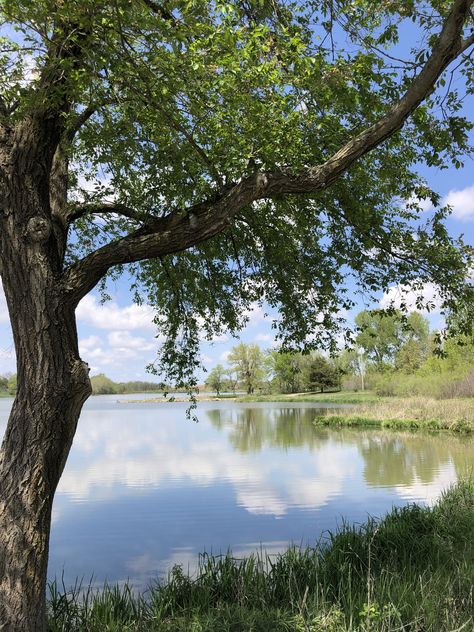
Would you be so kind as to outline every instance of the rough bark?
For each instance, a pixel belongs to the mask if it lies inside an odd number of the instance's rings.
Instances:
[[[76,329],[73,310],[63,305],[59,281],[63,243],[59,248],[58,235],[51,223],[49,175],[51,168],[52,152],[42,145],[33,120],[12,135],[7,158],[4,151],[2,163],[5,167],[1,183],[1,250],[2,278],[10,315],[17,357],[18,388],[0,453],[0,630],[20,632],[43,632],[45,628],[45,589],[52,504],[55,490],[64,467],[74,435],[82,404],[91,392],[87,366],[79,358]]]

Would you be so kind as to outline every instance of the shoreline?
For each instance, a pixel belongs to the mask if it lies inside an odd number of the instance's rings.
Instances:
[[[230,395],[226,396],[196,395],[195,402],[219,402],[254,403],[321,404],[321,409],[327,404],[333,404],[334,408],[326,408],[322,414],[315,414],[314,425],[324,427],[366,427],[399,430],[422,431],[446,431],[462,434],[474,434],[474,398],[463,398],[442,400],[418,396],[400,398],[390,397],[379,397],[369,392],[359,393],[339,393],[323,394],[236,396]],[[189,397],[181,396],[175,397],[171,396],[167,398],[123,399],[117,401],[124,404],[137,403],[167,404],[172,403],[192,403]]]

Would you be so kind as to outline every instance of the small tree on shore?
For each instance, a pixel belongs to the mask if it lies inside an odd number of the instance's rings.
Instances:
[[[226,372],[224,368],[221,364],[219,364],[211,370],[205,382],[205,384],[215,391],[217,396],[219,396],[225,382],[225,376]]]
[[[319,391],[322,393],[328,390],[340,389],[341,373],[334,363],[320,355],[312,355],[307,362],[307,388],[312,391]]]
[[[248,344],[240,343],[231,350],[228,356],[228,362],[237,374],[239,381],[245,390],[249,395],[254,393],[255,389],[260,385],[266,373],[265,366],[265,360],[264,355],[259,346],[255,344]]]

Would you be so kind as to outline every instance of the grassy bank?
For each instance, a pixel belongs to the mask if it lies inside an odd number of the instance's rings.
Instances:
[[[447,430],[468,433],[474,431],[474,400],[469,398],[461,399],[450,399],[442,400],[424,397],[414,397],[410,398],[384,398],[370,404],[361,405],[354,409],[328,411],[325,415],[316,417],[315,423],[330,426],[334,425],[355,426],[372,426],[394,428],[436,430]]]
[[[474,481],[458,484],[445,493],[433,508],[424,508],[414,505],[394,510],[379,522],[371,520],[359,527],[345,527],[314,548],[291,549],[277,558],[252,557],[245,559],[203,557],[197,575],[192,579],[176,567],[163,585],[156,585],[145,595],[137,596],[128,588],[106,588],[81,600],[77,593],[59,594],[53,584],[49,606],[50,632],[145,632],[362,632],[368,631],[387,632],[404,631],[443,632],[474,629]]]
[[[255,395],[240,397],[236,400],[239,402],[303,402],[324,403],[347,404],[360,404],[380,401],[380,397],[371,392],[355,392],[337,391],[339,392],[321,393],[278,394],[266,395]]]

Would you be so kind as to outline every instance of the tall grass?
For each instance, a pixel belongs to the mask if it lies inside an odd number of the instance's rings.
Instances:
[[[106,586],[97,593],[77,586],[68,592],[58,590],[57,582],[50,585],[49,626],[50,632],[138,632],[147,631],[170,632],[393,632],[397,631],[426,632],[470,631],[474,629],[474,481],[459,483],[446,492],[433,508],[412,505],[391,511],[381,522],[371,519],[361,526],[344,526],[312,548],[292,548],[278,556],[255,555],[244,559],[236,559],[229,555],[217,557],[202,555],[196,575],[190,578],[179,566],[173,568],[166,582],[151,586],[147,594],[135,595],[128,585],[122,588]]]
[[[348,426],[369,425],[383,427],[435,430],[448,430],[467,433],[474,431],[474,399],[453,399],[439,400],[428,397],[412,397],[410,398],[392,398],[380,400],[372,404],[362,405],[354,409],[338,409],[326,411],[325,415],[316,417],[315,423],[322,425],[341,425]]]
[[[391,372],[374,379],[374,389],[376,394],[383,397],[404,397],[421,396],[439,399],[474,397],[474,372],[462,370],[456,368],[450,371],[432,372],[420,370],[416,373],[408,375],[400,372]]]
[[[379,401],[380,397],[369,391],[350,392],[344,391],[337,391],[339,392],[318,393],[282,394],[242,396],[237,399],[238,402],[304,402],[327,403],[350,404],[367,403]]]

